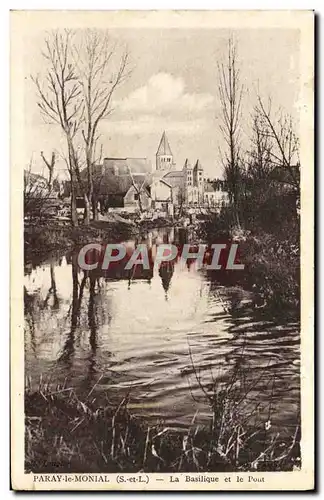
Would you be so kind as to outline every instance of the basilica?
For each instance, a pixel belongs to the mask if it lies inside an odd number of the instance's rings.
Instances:
[[[223,189],[222,185],[206,180],[204,176],[204,169],[198,158],[193,164],[187,158],[182,168],[178,168],[165,131],[164,130],[156,152],[155,166],[145,157],[140,158],[128,157],[119,158],[113,157],[106,157],[99,169],[100,184],[99,191],[109,207],[121,207],[129,209],[135,209],[140,205],[140,210],[159,209],[168,210],[171,205],[175,207],[184,206],[193,207],[220,206],[226,202],[226,194]]]
[[[156,171],[160,174],[162,179],[169,183],[172,189],[172,199],[175,204],[179,204],[183,203],[187,205],[197,204],[199,205],[204,203],[204,170],[198,158],[193,167],[187,158],[182,169],[178,170],[165,132],[163,132],[156,154]]]
[[[228,194],[226,191],[224,181],[219,179],[212,181],[206,179],[204,169],[199,159],[192,164],[187,157],[182,168],[178,169],[167,137],[164,130],[156,153],[155,172],[155,178],[169,186],[172,191],[172,200],[175,206],[183,205],[189,207],[213,207],[219,209],[228,203]]]

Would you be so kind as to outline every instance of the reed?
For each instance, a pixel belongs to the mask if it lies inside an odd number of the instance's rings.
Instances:
[[[248,387],[244,395],[240,394],[233,379],[222,389],[217,389],[215,384],[211,391],[203,385],[195,368],[200,389],[209,402],[211,411],[210,425],[199,425],[199,411],[195,413],[187,430],[176,430],[161,424],[149,425],[142,419],[131,414],[128,409],[129,395],[123,398],[117,407],[110,405],[100,407],[93,396],[81,401],[72,387],[65,385],[50,386],[41,380],[35,390],[28,381],[25,392],[25,465],[26,471],[35,473],[63,471],[68,472],[141,472],[222,472],[231,471],[284,470],[288,471],[300,466],[299,429],[297,425],[292,435],[283,437],[278,433],[271,432],[271,411],[266,421],[258,420],[258,404],[246,411],[247,397],[253,386]]]

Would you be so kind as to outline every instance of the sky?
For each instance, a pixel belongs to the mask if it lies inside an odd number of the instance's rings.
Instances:
[[[281,107],[298,122],[300,35],[297,29],[256,29],[231,30],[224,29],[152,28],[113,29],[109,31],[112,41],[117,43],[121,50],[125,46],[130,53],[131,75],[114,96],[114,113],[100,125],[100,131],[104,157],[147,157],[155,164],[155,154],[162,134],[165,129],[177,168],[181,169],[187,157],[193,164],[199,158],[205,170],[205,177],[218,178],[222,173],[221,151],[226,147],[220,129],[221,111],[218,93],[218,66],[226,57],[228,38],[232,35],[237,44],[240,78],[244,88],[242,107],[242,147],[248,149],[251,117],[256,100],[256,90],[265,99],[271,96],[274,110]],[[26,167],[32,158],[32,170],[41,174],[45,169],[39,151],[49,156],[53,149],[62,151],[65,147],[64,139],[58,126],[45,124],[37,106],[36,91],[30,75],[45,75],[46,63],[41,53],[46,32],[39,31],[26,38],[24,45],[25,49],[24,64],[25,83],[24,102],[25,109],[24,146]],[[59,161],[58,168],[62,176],[63,162]]]

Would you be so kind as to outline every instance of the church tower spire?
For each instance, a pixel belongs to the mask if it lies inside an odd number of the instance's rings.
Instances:
[[[164,131],[161,138],[158,149],[156,153],[156,170],[162,170],[169,169],[172,167],[173,163],[173,155],[166,135],[165,131]]]

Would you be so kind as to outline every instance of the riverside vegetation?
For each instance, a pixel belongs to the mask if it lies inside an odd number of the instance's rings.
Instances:
[[[210,388],[202,384],[196,369],[192,367],[202,392],[209,402],[210,410],[210,422],[207,426],[196,423],[198,411],[192,417],[191,425],[182,431],[166,427],[162,421],[151,427],[130,412],[127,406],[132,394],[128,393],[115,408],[108,400],[100,402],[94,396],[93,387],[82,401],[70,386],[50,386],[41,381],[37,391],[31,390],[28,382],[25,392],[25,417],[26,423],[25,446],[25,471],[36,473],[62,471],[71,472],[194,472],[259,471],[293,470],[300,467],[300,450],[299,446],[300,430],[298,424],[291,435],[280,432],[272,433],[271,397],[266,409],[267,420],[260,418],[260,404],[248,398],[252,390],[258,390],[259,380],[252,380],[242,386],[239,369],[235,369],[229,381],[220,388],[215,380]],[[268,380],[273,392],[274,380]]]

